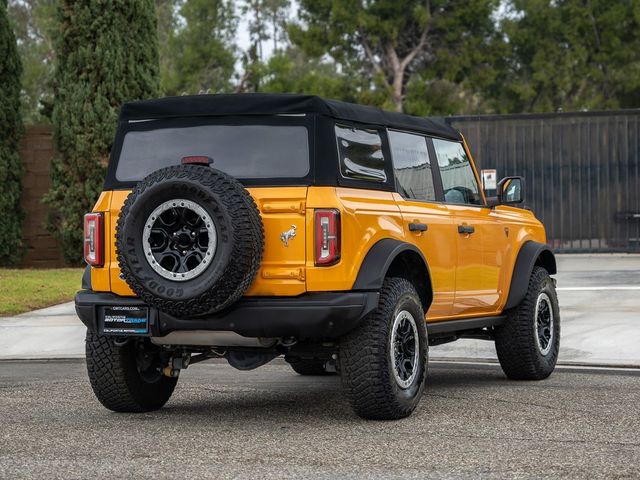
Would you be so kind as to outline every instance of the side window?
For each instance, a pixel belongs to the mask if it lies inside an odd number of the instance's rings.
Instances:
[[[482,205],[482,199],[477,181],[474,174],[470,161],[461,143],[436,139],[432,139],[436,153],[444,190],[445,202],[453,204],[463,204]]]
[[[342,176],[346,178],[357,180],[363,180],[375,182],[385,182],[387,178],[384,168],[384,160],[382,148],[382,140],[377,130],[361,129],[335,124],[335,130],[340,160],[340,167]]]
[[[398,190],[405,199],[411,199],[432,201],[436,199],[430,160],[425,137],[418,135],[389,130],[388,135]]]

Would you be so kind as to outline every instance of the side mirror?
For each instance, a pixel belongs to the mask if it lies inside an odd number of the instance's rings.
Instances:
[[[499,204],[514,205],[523,203],[524,199],[524,178],[515,176],[513,177],[505,177],[497,184],[497,198]]]

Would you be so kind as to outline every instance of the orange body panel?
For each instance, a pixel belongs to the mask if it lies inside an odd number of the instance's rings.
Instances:
[[[411,243],[420,249],[429,264],[434,301],[426,315],[427,322],[498,314],[503,310],[508,295],[514,264],[520,247],[528,240],[546,242],[544,228],[530,211],[506,206],[484,207],[422,202],[405,200],[398,193],[328,186],[324,187],[272,187],[248,188],[262,215],[265,233],[264,261],[246,296],[295,296],[306,292],[344,291],[352,288],[366,254],[379,239],[392,238]],[[121,278],[115,250],[115,232],[117,219],[129,191],[105,191],[101,195],[93,210],[105,214],[105,267],[91,269],[92,288],[96,291],[110,291],[121,296],[132,296],[133,292]],[[316,208],[337,208],[341,215],[341,259],[337,264],[327,267],[314,266],[314,212]],[[426,232],[409,232],[408,223],[428,224]],[[296,234],[285,246],[280,237],[282,233],[294,227]],[[458,234],[458,225],[474,225],[474,235]]]
[[[261,212],[265,233],[265,245],[263,261],[255,280],[245,295],[252,296],[294,296],[305,292],[306,231],[305,206],[308,187],[279,187],[277,188],[253,188],[249,189]],[[130,191],[109,191],[102,194],[93,211],[105,212],[106,249],[105,268],[92,268],[92,286],[95,291],[109,291],[122,296],[133,296],[134,294],[124,280],[120,279],[120,269],[116,258],[115,235],[117,220],[123,205]],[[286,248],[280,240],[280,234],[289,229],[296,225],[296,235]]]

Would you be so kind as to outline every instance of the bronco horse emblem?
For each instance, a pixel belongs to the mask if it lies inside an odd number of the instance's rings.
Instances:
[[[296,232],[297,228],[295,225],[291,225],[291,229],[288,230],[280,234],[280,238],[283,243],[285,247],[288,247],[289,240],[294,238],[296,236]]]

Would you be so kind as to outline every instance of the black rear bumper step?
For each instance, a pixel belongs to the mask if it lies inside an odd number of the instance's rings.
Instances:
[[[155,336],[163,336],[173,331],[189,330],[231,331],[247,337],[295,337],[301,339],[337,338],[356,328],[364,316],[376,308],[378,304],[379,292],[371,291],[351,291],[347,292],[332,292],[308,293],[294,297],[244,297],[230,308],[220,313],[194,318],[177,318],[162,312],[153,307],[149,307],[150,335]],[[104,308],[111,306],[147,306],[137,297],[124,297],[105,292],[96,292],[89,290],[82,290],[76,294],[75,305],[77,314],[90,331],[99,332],[101,315],[104,315]]]

